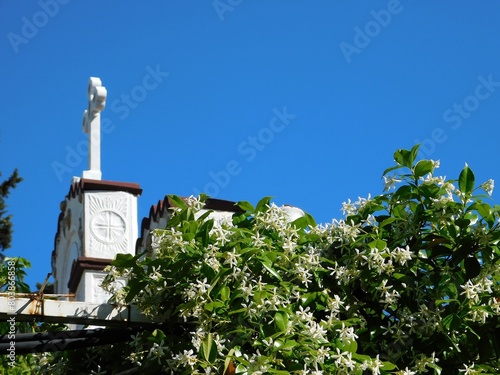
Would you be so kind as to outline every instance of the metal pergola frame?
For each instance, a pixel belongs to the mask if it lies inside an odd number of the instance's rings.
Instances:
[[[153,321],[140,313],[134,305],[125,306],[76,301],[58,300],[58,298],[74,298],[74,295],[61,295],[34,293],[15,294],[14,298],[8,293],[0,293],[0,321],[27,322],[39,322],[73,324],[84,326],[91,326],[90,329],[68,330],[49,332],[27,333],[14,333],[14,339],[11,334],[0,335],[0,353],[5,354],[9,349],[13,340],[15,347],[16,354],[20,354],[61,351],[115,343],[129,341],[132,335],[141,331],[164,327],[163,322]]]

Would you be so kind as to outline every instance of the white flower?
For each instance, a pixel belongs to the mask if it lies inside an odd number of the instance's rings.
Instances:
[[[167,348],[164,344],[163,340],[159,343],[161,344],[155,343],[154,342],[153,347],[151,347],[148,357],[156,357],[158,361],[158,363],[160,363],[162,358],[166,355],[165,351]]]
[[[152,271],[149,276],[153,281],[157,281],[164,276],[159,272],[161,268],[161,265],[157,267],[152,266]]]
[[[416,369],[419,374],[424,373],[428,372],[427,371],[426,366],[436,364],[439,360],[439,359],[435,357],[435,352],[433,352],[431,356],[432,357],[428,357],[423,354],[420,354],[420,355],[416,362]]]
[[[434,161],[435,160],[430,160],[433,166],[433,168],[437,169],[438,168],[440,167],[440,160]]]
[[[310,307],[306,307],[305,309],[301,306],[299,306],[299,311],[296,311],[296,316],[301,320],[305,321],[309,323],[314,321],[313,314],[314,313],[310,312]]]
[[[218,245],[224,246],[228,241],[229,243],[230,235],[232,234],[230,230],[225,229],[219,222],[214,221],[214,225],[210,231],[210,236],[214,236],[216,240]]]
[[[132,335],[131,338],[130,345],[137,349],[137,348],[141,347],[141,338],[139,334],[135,334],[137,335]]]
[[[186,299],[191,300],[198,298],[202,300],[206,299],[206,295],[211,286],[211,285],[207,283],[207,278],[202,279],[204,280],[196,280],[196,283],[191,283],[189,287],[183,293],[186,298]]]
[[[255,221],[258,227],[263,228],[267,230],[276,230],[281,237],[286,237],[289,231],[290,225],[288,213],[282,208],[277,206],[273,203],[272,203],[265,212],[258,212],[255,217]]]
[[[158,230],[154,230],[150,233],[151,237],[151,247],[154,253],[160,249],[162,241],[165,237],[164,232],[163,230],[156,229]]]
[[[257,234],[251,236],[251,238],[253,241],[253,245],[258,248],[262,248],[266,247],[265,236],[261,236],[259,232],[255,233]]]
[[[388,280],[386,279],[384,279],[381,284],[381,285],[375,288],[381,292],[381,294],[385,294],[389,292],[393,287],[392,285],[387,285]]]
[[[252,284],[247,284],[245,279],[243,279],[242,282],[241,286],[239,288],[242,292],[243,297],[244,297],[246,302],[248,302],[250,297],[253,297],[254,293],[254,288]]]
[[[337,314],[340,312],[340,308],[343,307],[344,303],[344,301],[342,301],[339,295],[335,294],[332,298],[329,299],[328,304],[328,309],[332,312],[336,314]]]
[[[489,196],[491,196],[493,192],[494,186],[494,180],[490,179],[489,180],[482,184],[481,187]]]
[[[185,203],[190,207],[197,211],[201,210],[204,206],[204,203],[201,201],[199,195],[198,197],[194,197],[192,194],[191,196],[185,199]]]
[[[365,221],[365,223],[366,225],[375,227],[377,224],[377,222],[375,216],[371,214],[370,213]]]
[[[461,285],[461,288],[465,290],[460,294],[465,294],[466,298],[476,303],[478,303],[480,298],[479,297],[479,293],[478,286],[474,284],[471,280],[468,280],[465,285]]]
[[[343,215],[347,215],[348,216],[354,214],[356,210],[356,207],[354,203],[353,202],[352,204],[350,199],[348,199],[348,202],[343,202],[342,204],[342,208],[341,208]]]
[[[383,365],[382,361],[379,360],[379,355],[377,355],[375,359],[371,359],[367,362],[365,362],[365,364],[366,368],[371,370],[373,375],[380,375],[380,369]]]
[[[492,309],[495,314],[500,315],[500,301],[496,298],[494,297],[490,299],[488,304]]]
[[[317,357],[317,361],[322,364],[323,364],[325,359],[330,358],[330,353],[329,349],[322,346],[316,351]]]
[[[217,272],[220,270],[221,265],[218,259],[216,258],[215,253],[216,252],[209,251],[204,255],[204,259],[207,265]],[[209,247],[207,247],[207,250],[209,250]],[[213,245],[208,245],[211,246]]]
[[[412,371],[406,367],[405,370],[401,370],[396,373],[398,375],[416,375],[416,372],[414,371]]]
[[[411,260],[413,256],[412,252],[410,250],[408,244],[405,249],[398,247],[395,248],[391,255],[393,256],[396,262],[403,266],[407,263],[406,262]]]
[[[397,177],[393,176],[388,177],[384,175],[383,177],[384,179],[384,185],[385,183],[384,191],[387,191],[391,189],[391,188],[395,188],[395,184],[401,182],[401,180],[396,178]]]
[[[356,366],[356,362],[352,359],[352,354],[349,352],[341,352],[339,348],[336,348],[337,354],[331,356],[335,359],[335,363],[340,370],[354,370]]]
[[[339,333],[340,340],[344,343],[349,343],[354,341],[359,337],[354,333],[354,329],[351,327],[346,327],[344,323],[342,321],[342,325],[341,329],[339,329],[335,330]]]
[[[328,341],[326,338],[327,332],[325,328],[324,328],[319,324],[315,322],[309,322],[307,325],[307,331],[303,333],[305,333],[315,341],[320,342],[327,343]]]
[[[190,332],[191,336],[191,342],[197,351],[200,347],[204,338],[205,338],[206,333],[203,328],[198,328],[196,332]]]
[[[474,321],[475,322],[479,322],[484,324],[489,316],[488,312],[483,310],[477,309],[473,310],[470,310],[468,313],[468,320]],[[469,317],[470,315],[470,319]]]
[[[397,303],[398,299],[400,296],[399,292],[397,290],[393,290],[389,292],[387,292],[384,294],[384,298],[380,301],[383,303],[387,305],[392,305],[396,303]]]
[[[311,282],[312,275],[310,271],[306,268],[298,265],[294,271],[297,276],[297,277],[301,283],[303,283],[306,287],[307,288],[309,283]]]
[[[474,367],[475,364],[474,363],[470,366],[466,365],[463,366],[466,368],[462,369],[459,369],[459,372],[463,372],[464,374],[465,375],[475,375],[480,373],[482,371],[480,370],[475,370]]]
[[[197,362],[197,357],[194,353],[192,349],[188,350],[184,350],[183,354],[178,354],[173,357],[173,361],[177,362],[177,367],[181,367],[181,366],[185,367],[188,366],[192,368]]]
[[[265,299],[265,305],[268,305],[270,310],[278,310],[282,304],[282,296],[277,293],[277,288],[273,288],[273,293],[270,299],[268,298]]]
[[[236,253],[236,249],[232,249],[234,250],[231,252],[226,252],[225,255],[226,261],[225,259],[224,264],[229,264],[231,268],[232,267],[237,267],[238,263],[238,259],[241,255]]]
[[[139,365],[137,366],[142,366],[142,362],[143,358],[141,354],[136,352],[132,352],[127,358],[133,363]]]

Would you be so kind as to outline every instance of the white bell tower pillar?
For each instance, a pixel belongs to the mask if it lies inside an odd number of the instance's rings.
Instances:
[[[91,77],[87,92],[89,101],[87,110],[84,112],[83,129],[89,136],[89,169],[83,172],[82,178],[74,177],[68,194],[61,204],[61,209],[52,257],[52,268],[55,281],[55,293],[60,294],[74,293],[77,301],[101,303],[107,302],[109,295],[99,286],[106,274],[103,270],[118,253],[135,254],[135,247],[138,236],[137,209],[137,197],[143,192],[138,184],[103,180],[100,165],[100,112],[104,109],[107,90],[102,86],[100,78]]]
[[[102,176],[100,161],[100,144],[101,140],[100,135],[100,114],[104,109],[107,95],[107,91],[105,87],[103,87],[100,79],[96,77],[91,77],[88,84],[87,94],[88,98],[88,108],[84,111],[83,118],[83,129],[84,133],[88,134],[89,144],[89,153],[88,157],[89,169],[83,172],[83,178],[88,178],[98,180],[100,180]]]

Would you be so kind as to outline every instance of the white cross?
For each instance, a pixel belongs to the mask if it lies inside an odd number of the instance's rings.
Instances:
[[[96,77],[90,77],[87,94],[89,102],[88,107],[84,112],[83,117],[83,129],[84,133],[88,134],[89,140],[89,170],[83,171],[83,178],[101,180],[102,174],[100,164],[100,112],[104,109],[107,93],[106,88],[102,86],[101,80]]]

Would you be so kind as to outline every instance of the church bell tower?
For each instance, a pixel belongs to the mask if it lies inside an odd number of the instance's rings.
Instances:
[[[83,115],[83,132],[88,134],[89,148],[89,169],[84,171],[81,177],[73,177],[69,191],[61,205],[61,209],[52,257],[52,272],[55,279],[55,294],[74,294],[77,301],[101,303],[107,302],[109,295],[99,286],[106,274],[103,270],[118,253],[135,254],[135,245],[138,237],[137,210],[137,198],[143,191],[137,183],[131,183],[102,180],[100,157],[100,115],[105,107],[107,92],[99,78],[91,77],[88,86],[88,106]]]

